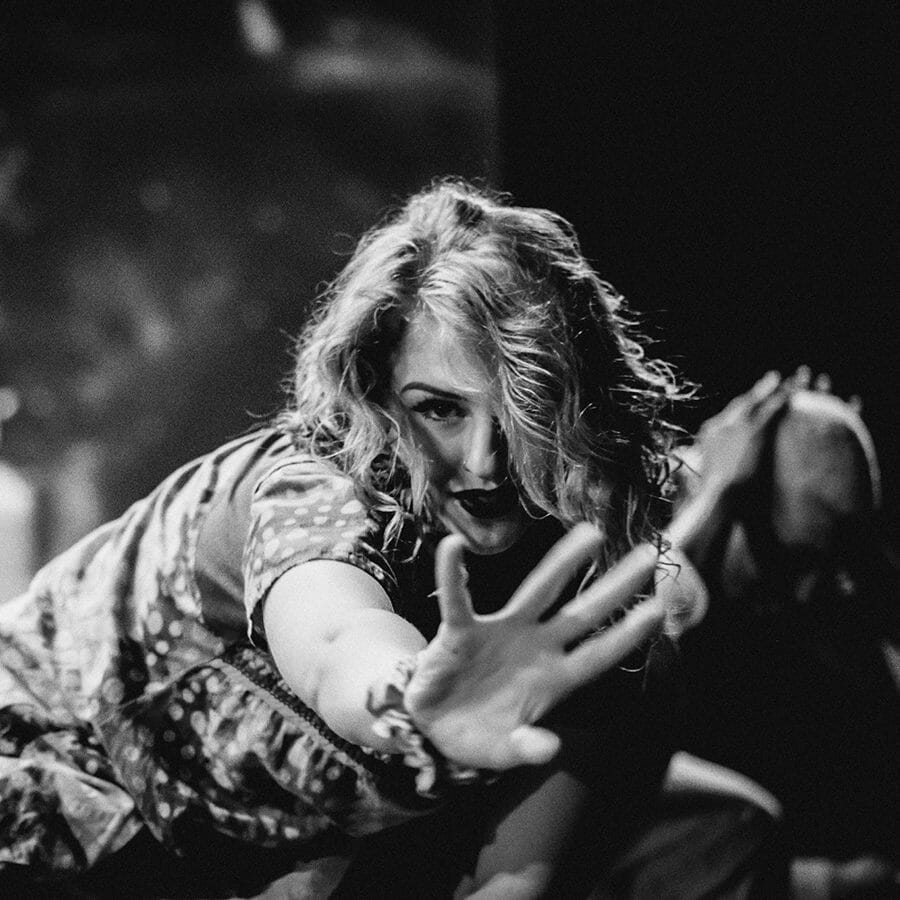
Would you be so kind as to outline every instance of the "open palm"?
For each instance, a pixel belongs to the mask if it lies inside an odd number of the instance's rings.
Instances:
[[[576,526],[550,550],[501,611],[490,615],[474,614],[462,561],[464,541],[458,534],[445,538],[438,547],[436,574],[442,621],[437,636],[419,656],[418,666],[406,692],[406,706],[417,725],[444,754],[458,763],[481,768],[505,769],[524,764],[539,764],[549,761],[559,749],[559,737],[533,723],[573,691],[612,668],[660,627],[664,612],[659,600],[643,600],[614,624],[591,636],[613,613],[626,607],[652,578],[657,558],[655,549],[646,545],[636,548],[607,573],[545,620],[541,619],[577,571],[596,557],[602,542],[601,532],[586,524]]]

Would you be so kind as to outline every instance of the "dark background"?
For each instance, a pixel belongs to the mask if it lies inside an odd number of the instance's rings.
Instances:
[[[342,267],[358,236],[392,204],[439,173],[495,176],[496,96],[490,8],[474,2],[455,3],[453,14],[360,3],[171,2],[22,2],[0,3],[0,172],[0,381],[16,388],[23,406],[5,430],[4,452],[38,485],[42,504],[40,556],[47,557],[153,488],[175,466],[244,431],[282,404],[281,381],[289,370],[291,341],[319,289]]]
[[[337,3],[7,2],[0,7],[0,382],[16,387],[23,407],[6,429],[3,452],[40,485],[45,507],[44,554],[141,496],[177,464],[216,445],[277,408],[291,340],[322,282],[335,274],[356,238],[390,204],[437,174],[462,174],[511,190],[521,203],[553,207],[573,221],[600,273],[624,292],[657,342],[656,350],[705,388],[682,422],[692,428],[771,367],[789,371],[801,362],[831,373],[837,394],[861,394],[885,472],[888,531],[897,540],[894,289],[897,275],[893,75],[899,19],[893,3],[545,3]]]
[[[516,4],[498,0],[504,183],[512,190],[559,209],[577,223],[584,244],[603,274],[652,317],[660,349],[706,387],[710,402],[697,408],[703,415],[773,366],[788,372],[802,362],[832,375],[837,394],[860,393],[882,457],[891,507],[897,503],[893,461],[897,458],[895,382],[898,235],[896,205],[895,83],[898,17],[895,3],[848,4],[798,3],[543,4],[528,18],[515,20]]]

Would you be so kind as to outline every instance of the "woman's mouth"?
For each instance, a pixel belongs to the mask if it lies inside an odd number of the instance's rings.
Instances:
[[[451,497],[470,515],[479,519],[491,519],[500,518],[507,515],[515,509],[519,502],[519,493],[514,483],[506,482],[496,488],[489,490],[466,490],[451,493]]]

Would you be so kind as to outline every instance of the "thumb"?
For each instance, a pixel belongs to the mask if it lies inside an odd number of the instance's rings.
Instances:
[[[517,764],[530,765],[541,765],[547,763],[554,758],[561,748],[561,741],[558,735],[546,729],[528,725],[522,725],[515,729],[509,736],[509,746]]]

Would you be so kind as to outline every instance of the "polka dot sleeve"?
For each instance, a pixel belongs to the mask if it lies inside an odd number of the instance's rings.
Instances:
[[[382,529],[356,496],[352,482],[307,458],[299,457],[281,463],[267,473],[256,486],[251,503],[250,528],[243,557],[244,597],[250,638],[258,643],[263,636],[261,630],[261,602],[277,578],[293,567],[312,560],[336,560],[356,566],[375,578],[395,602],[396,582],[390,566],[381,551]]]

